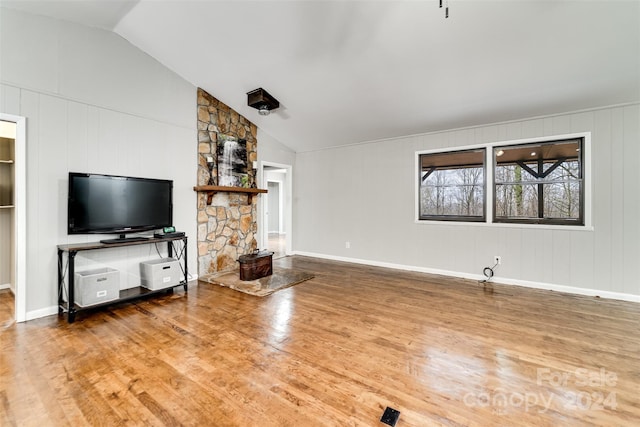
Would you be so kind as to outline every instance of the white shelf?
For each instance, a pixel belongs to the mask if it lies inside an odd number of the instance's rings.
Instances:
[[[0,205],[0,209],[10,209],[16,207],[13,205]]]
[[[0,160],[0,164],[13,164],[14,162],[14,160]]]

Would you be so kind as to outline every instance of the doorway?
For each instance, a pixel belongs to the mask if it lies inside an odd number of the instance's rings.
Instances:
[[[268,191],[266,212],[268,220],[267,225],[269,234],[279,234],[282,230],[281,221],[282,199],[281,201],[280,187],[281,183],[278,181],[268,181],[267,184]]]
[[[0,113],[0,328],[11,325],[14,321],[21,322],[26,320],[26,282],[25,278],[26,270],[26,211],[25,207],[26,197],[25,187],[26,183],[26,118]]]
[[[279,258],[286,255],[286,235],[282,226],[282,195],[280,189],[281,185],[281,181],[267,181],[267,187],[268,191],[265,206],[265,215],[268,237],[267,250],[274,252],[274,258]]]
[[[274,259],[290,255],[292,251],[291,243],[292,239],[291,228],[291,166],[267,162],[262,162],[260,166],[259,175],[262,188],[266,188],[268,192],[261,200],[261,210],[259,217],[260,242],[261,246],[274,253]]]

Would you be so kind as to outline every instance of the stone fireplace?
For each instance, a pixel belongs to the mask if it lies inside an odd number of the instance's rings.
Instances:
[[[224,191],[216,193],[211,199],[211,204],[207,204],[207,193],[198,192],[197,236],[198,242],[198,274],[202,277],[214,273],[232,270],[238,267],[237,259],[241,255],[249,253],[257,248],[256,236],[257,230],[257,198],[247,194]],[[248,185],[255,183],[255,170],[252,166],[257,159],[257,127],[238,113],[203,90],[199,88],[197,93],[198,145],[199,161],[197,177],[197,186],[209,185],[211,176],[217,184],[217,143],[221,136],[246,140]]]

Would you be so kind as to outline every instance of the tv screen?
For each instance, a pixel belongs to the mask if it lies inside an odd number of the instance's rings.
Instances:
[[[170,226],[173,222],[172,215],[172,198],[173,180],[164,180],[96,174],[69,172],[68,208],[68,234],[108,233],[121,234],[152,230]]]

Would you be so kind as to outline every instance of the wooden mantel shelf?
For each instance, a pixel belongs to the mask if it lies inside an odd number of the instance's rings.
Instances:
[[[260,193],[267,193],[266,189],[249,188],[241,187],[218,186],[208,185],[204,185],[202,186],[194,186],[194,191],[199,192],[203,192],[207,193],[207,205],[210,205],[212,201],[213,195],[219,192],[242,193],[248,193],[248,204],[251,204],[253,196]]]

